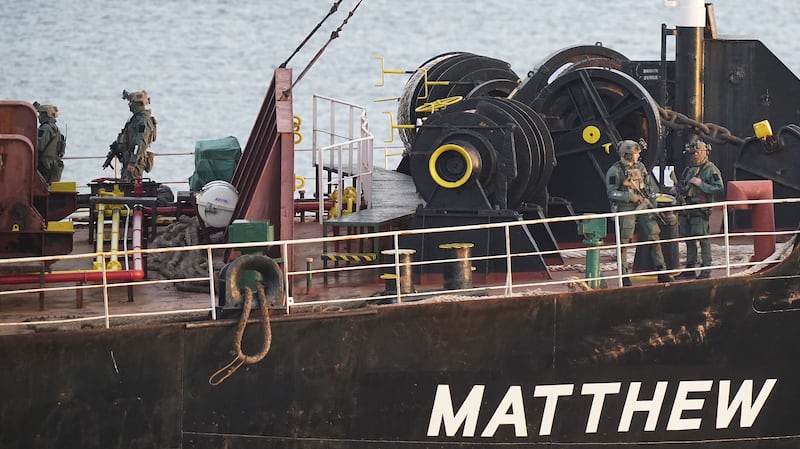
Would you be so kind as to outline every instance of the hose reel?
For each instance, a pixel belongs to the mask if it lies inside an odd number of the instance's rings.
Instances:
[[[399,124],[415,124],[426,118],[435,111],[419,109],[422,105],[446,98],[491,95],[507,96],[511,88],[507,82],[517,83],[519,78],[507,62],[467,52],[449,52],[434,57],[422,64],[406,83],[398,105],[397,119]],[[415,129],[400,129],[400,136],[406,149],[410,148],[416,133]]]
[[[528,73],[527,78],[520,83],[518,87],[509,97],[513,98],[526,104],[530,104],[544,88],[562,74],[582,68],[593,67],[600,67],[621,70],[624,63],[629,62],[628,58],[616,51],[600,45],[580,45],[569,47],[559,50],[548,56],[538,63],[535,68]]]
[[[658,150],[663,147],[663,132],[661,127],[657,104],[643,86],[627,74],[613,69],[589,67],[573,70],[562,74],[541,90],[529,106],[543,116],[553,137],[558,164],[548,184],[549,195],[569,200],[577,212],[608,212],[609,206],[605,190],[605,174],[609,167],[618,160],[615,144],[624,139],[638,140],[644,139],[649,149],[642,153],[641,160],[647,167],[654,167],[661,158]]]
[[[463,100],[430,116],[418,130],[410,152],[410,171],[418,191],[425,200],[429,209],[461,210],[514,209],[524,202],[540,201],[546,195],[545,188],[555,163],[552,139],[542,119],[528,107],[518,102],[503,98],[480,97]]]

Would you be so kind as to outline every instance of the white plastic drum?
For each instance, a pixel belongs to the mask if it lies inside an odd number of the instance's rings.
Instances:
[[[238,192],[234,186],[227,182],[218,180],[207,183],[195,197],[199,216],[207,226],[217,228],[226,228],[231,222],[238,198]]]

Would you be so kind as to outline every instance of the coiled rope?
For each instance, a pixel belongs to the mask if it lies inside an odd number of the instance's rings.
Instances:
[[[254,364],[258,363],[264,359],[270,350],[272,341],[272,334],[267,303],[267,298],[263,284],[259,283],[257,287],[261,303],[259,319],[264,332],[264,340],[261,348],[255,355],[248,355],[243,352],[242,347],[242,342],[245,330],[248,323],[253,301],[253,292],[249,287],[245,287],[245,294],[242,314],[239,321],[236,331],[234,343],[234,347],[236,354],[233,360],[213,374],[209,379],[209,384],[213,386],[218,386],[237,371],[244,364]],[[233,290],[233,296],[238,300],[235,296],[239,296],[238,290]]]
[[[154,253],[150,254],[148,260],[148,269],[158,271],[165,279],[183,279],[195,277],[208,277],[208,261],[207,254],[203,251],[197,250],[189,251]],[[181,215],[176,222],[171,224],[152,241],[150,248],[168,248],[192,246],[200,244],[200,225],[197,217],[189,217],[185,215]],[[176,290],[195,292],[209,292],[208,281],[196,282],[178,282],[174,283]]]
[[[235,355],[233,360],[225,366],[215,372],[209,379],[209,384],[216,386],[220,384],[229,377],[244,364],[257,364],[265,358],[270,349],[272,340],[272,333],[269,316],[270,298],[273,304],[278,304],[284,300],[284,283],[280,268],[274,260],[266,256],[250,254],[238,257],[227,267],[226,283],[229,287],[231,304],[237,304],[242,302],[241,292],[238,285],[243,273],[249,270],[258,271],[263,279],[256,284],[259,297],[259,304],[260,320],[264,334],[264,340],[260,350],[254,355],[246,355],[242,349],[242,342],[253,305],[253,292],[251,288],[245,287],[245,295],[242,307],[242,312],[235,335],[234,346]]]

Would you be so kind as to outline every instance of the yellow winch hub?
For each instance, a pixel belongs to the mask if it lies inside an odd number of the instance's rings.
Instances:
[[[445,188],[455,189],[462,186],[471,178],[473,171],[473,164],[470,155],[466,149],[461,146],[453,144],[445,144],[436,149],[432,154],[429,160],[429,171],[431,176],[436,184]],[[439,174],[437,167],[437,163],[441,157],[449,152],[453,152],[458,155],[454,157],[460,157],[463,161],[464,166],[462,174],[456,181],[449,181]],[[448,154],[448,157],[453,157],[453,154]]]
[[[596,126],[590,125],[585,127],[582,133],[582,137],[585,142],[589,144],[595,144],[600,140],[601,134],[600,130]]]

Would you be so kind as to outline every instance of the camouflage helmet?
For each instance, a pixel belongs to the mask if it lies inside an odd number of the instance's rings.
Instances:
[[[686,144],[684,148],[684,152],[690,154],[694,153],[698,151],[705,150],[708,152],[710,152],[712,148],[710,144],[698,139],[690,142]]]
[[[618,155],[623,158],[631,155],[635,153],[637,154],[641,152],[642,148],[640,144],[632,140],[624,140],[619,143],[618,150]]]
[[[122,99],[128,100],[129,104],[140,103],[145,106],[150,104],[150,98],[145,90],[130,92],[123,90],[122,95]]]
[[[58,108],[53,105],[44,105],[34,101],[33,105],[37,110],[40,115],[45,115],[50,118],[54,119],[58,117]]]

